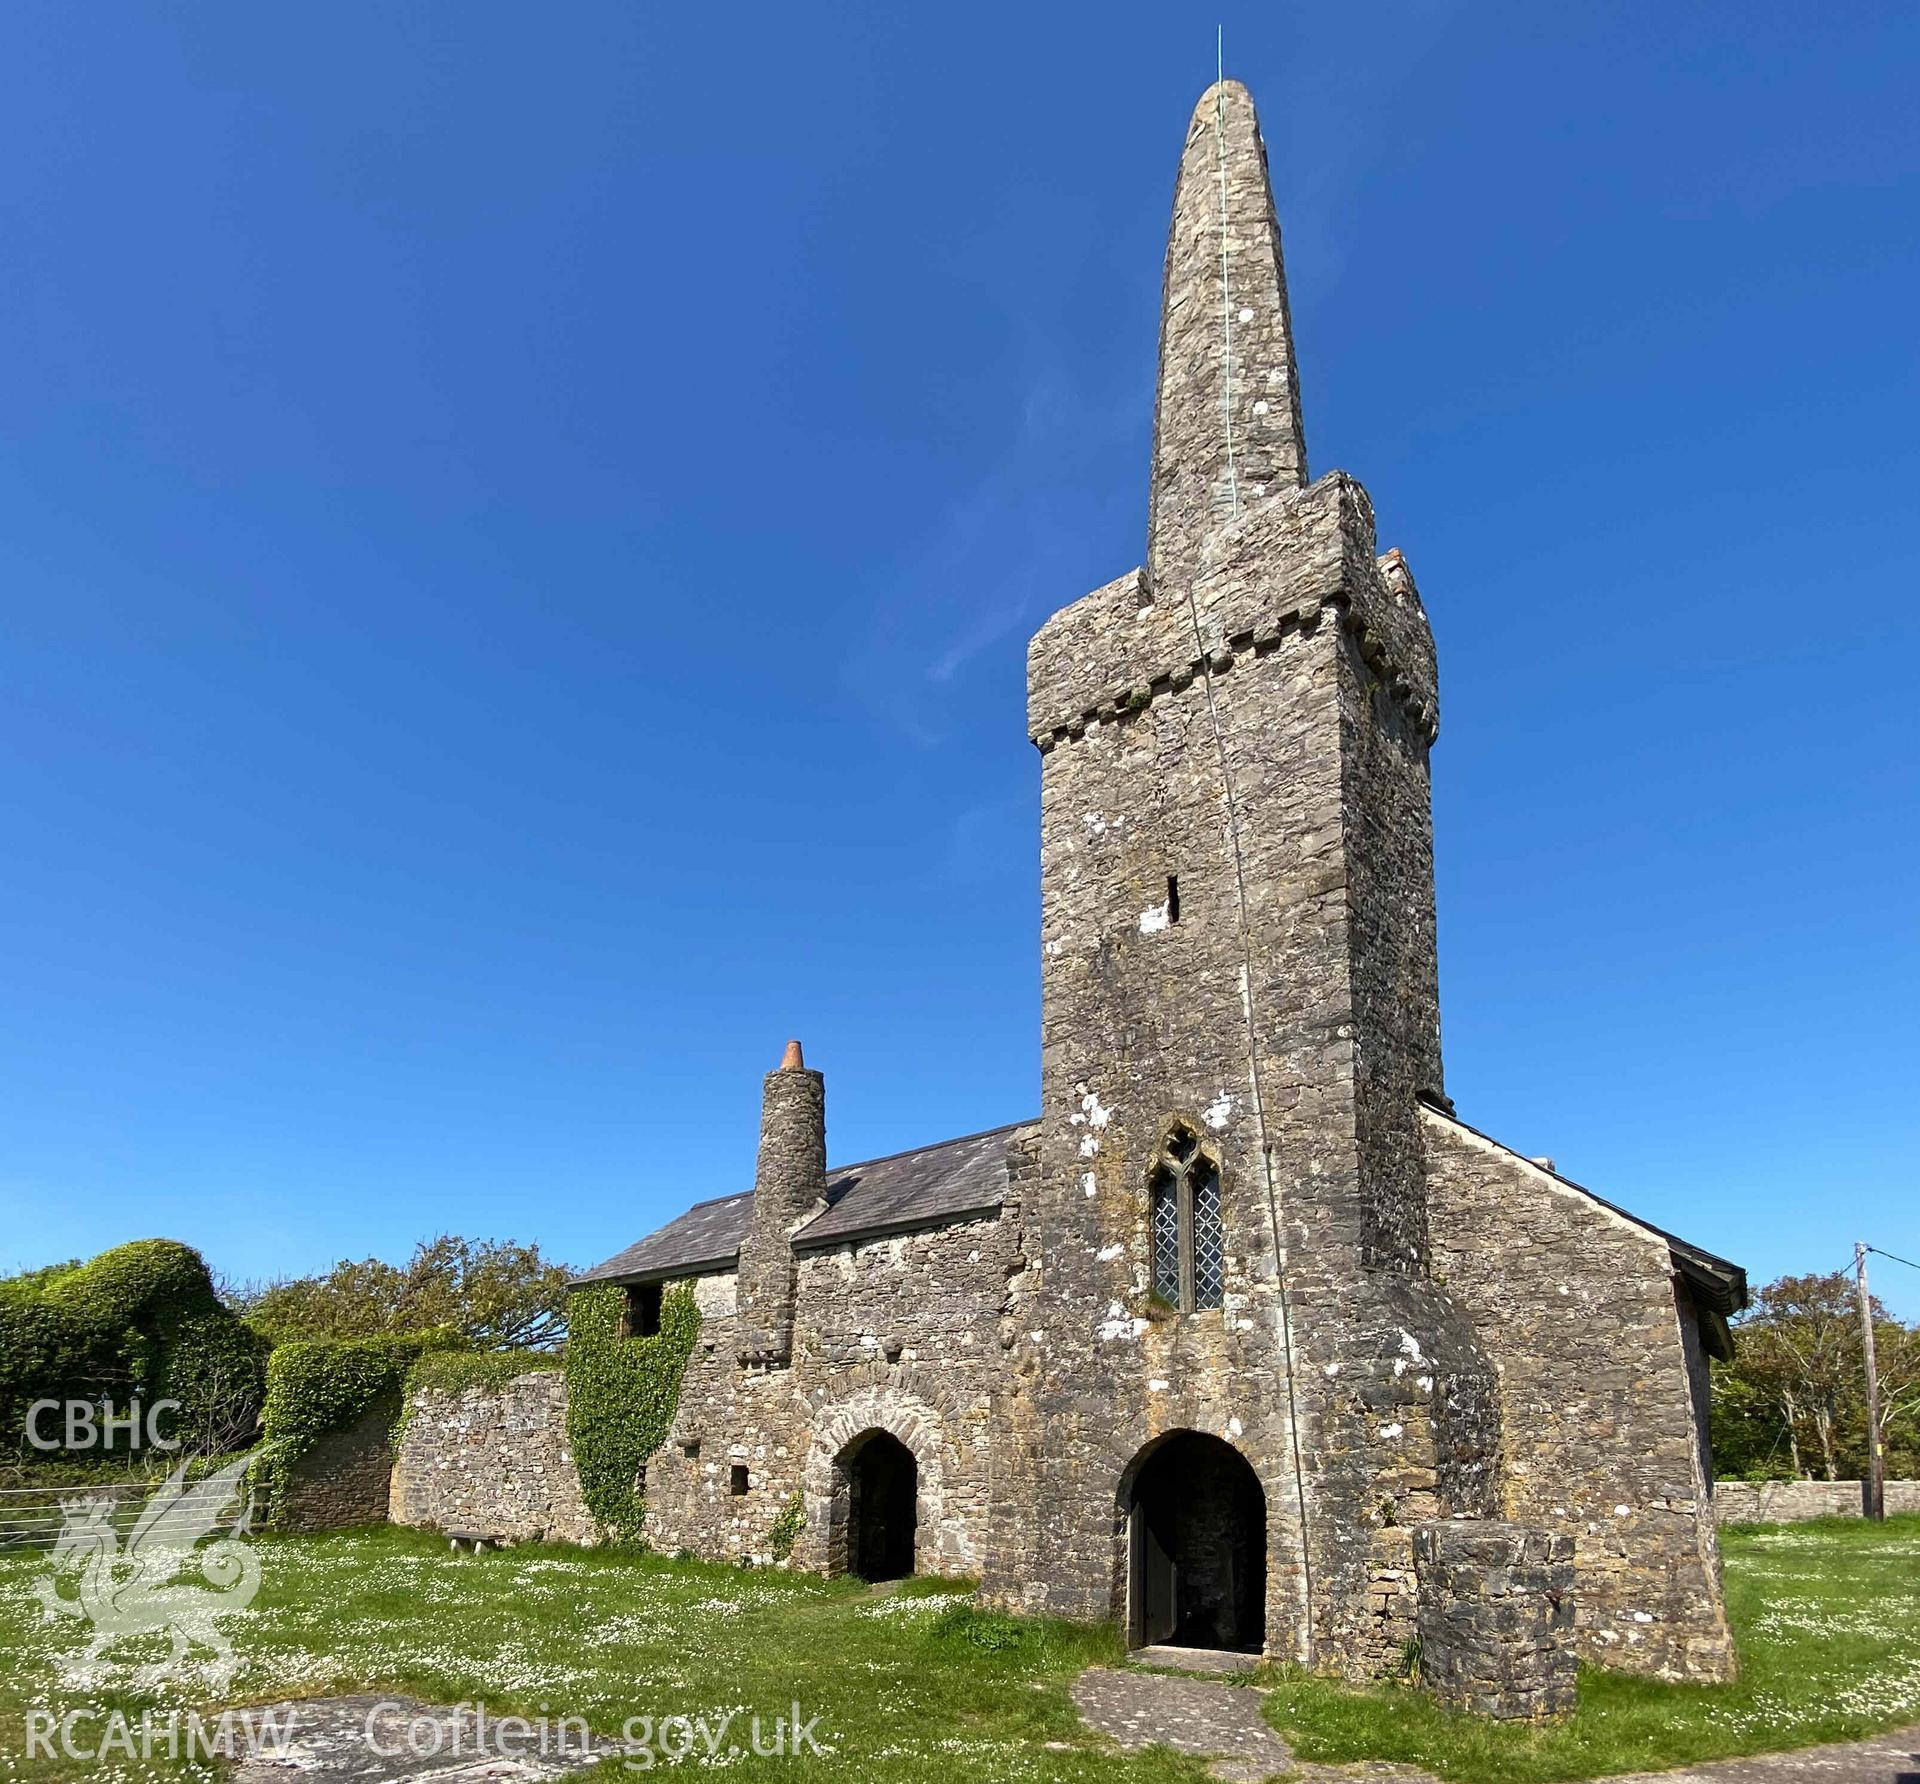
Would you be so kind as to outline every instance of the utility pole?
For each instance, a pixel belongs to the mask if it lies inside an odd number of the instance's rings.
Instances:
[[[1866,1484],[1865,1516],[1873,1521],[1885,1521],[1884,1464],[1880,1432],[1880,1409],[1871,1297],[1869,1292],[1866,1259],[1869,1248],[1865,1243],[1856,1243],[1856,1285],[1864,1355],[1867,1411],[1868,1478]]]

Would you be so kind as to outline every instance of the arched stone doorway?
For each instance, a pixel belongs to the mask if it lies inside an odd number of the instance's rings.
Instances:
[[[1122,1503],[1128,1530],[1128,1634],[1130,1646],[1168,1645],[1259,1653],[1264,1646],[1266,1581],[1266,1504],[1259,1478],[1243,1456],[1221,1439],[1196,1431],[1178,1431],[1143,1449],[1123,1478]]]
[[[836,1456],[834,1505],[836,1512],[831,1572],[846,1571],[871,1582],[903,1578],[914,1573],[918,1516],[918,1467],[914,1454],[897,1438],[882,1429],[868,1429],[857,1436]]]

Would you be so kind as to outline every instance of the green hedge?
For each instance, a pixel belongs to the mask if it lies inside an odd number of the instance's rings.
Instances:
[[[564,1369],[563,1358],[555,1353],[519,1351],[437,1351],[421,1356],[408,1373],[405,1389],[409,1398],[421,1389],[455,1395],[475,1386],[496,1391],[523,1375]]]
[[[267,1343],[221,1302],[201,1255],[186,1245],[166,1240],[143,1240],[114,1248],[88,1262],[59,1265],[0,1281],[0,1452],[34,1463],[47,1459],[26,1443],[26,1413],[37,1399],[111,1401],[121,1413],[136,1399],[145,1407],[173,1398],[181,1408],[157,1420],[158,1434],[202,1453],[244,1448],[254,1437],[264,1386]]]
[[[455,1395],[476,1387],[497,1393],[515,1379],[528,1374],[563,1370],[563,1359],[551,1352],[443,1350],[422,1355],[408,1370],[402,1389],[402,1408],[391,1437],[392,1449],[397,1457],[422,1390]]]
[[[387,1398],[391,1398],[397,1417],[402,1389],[410,1370],[426,1353],[459,1344],[458,1336],[438,1329],[424,1333],[345,1340],[308,1340],[281,1344],[272,1351],[268,1364],[262,1430],[267,1446],[255,1478],[265,1490],[268,1524],[275,1522],[296,1463],[327,1434],[353,1425]]]
[[[701,1318],[690,1288],[678,1286],[662,1296],[659,1333],[645,1337],[622,1337],[624,1291],[615,1285],[579,1290],[572,1296],[565,1364],[569,1390],[568,1433],[586,1504],[609,1537],[616,1542],[637,1543],[642,1540],[645,1503],[636,1485],[640,1469],[669,1434],[685,1369],[698,1335]]]

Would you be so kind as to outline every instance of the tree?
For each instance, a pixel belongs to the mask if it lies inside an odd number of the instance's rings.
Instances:
[[[1827,1275],[1785,1276],[1759,1290],[1751,1309],[1735,1325],[1735,1358],[1714,1369],[1712,1414],[1715,1468],[1725,1475],[1857,1477],[1866,1469],[1866,1406],[1862,1342],[1852,1277],[1841,1270]],[[1891,1475],[1909,1474],[1920,1461],[1920,1329],[1892,1319],[1876,1299],[1873,1314],[1882,1393],[1881,1433]]]
[[[404,1267],[375,1258],[339,1261],[325,1275],[280,1281],[240,1294],[249,1321],[276,1343],[294,1339],[366,1337],[441,1329],[455,1332],[475,1348],[487,1350],[552,1349],[566,1338],[568,1268],[544,1257],[538,1246],[440,1236],[420,1244]]]

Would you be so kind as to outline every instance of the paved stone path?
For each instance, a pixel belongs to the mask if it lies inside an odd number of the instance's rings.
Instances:
[[[1607,1781],[1607,1784],[1644,1784],[1656,1778],[1662,1784],[1796,1784],[1802,1780],[1814,1780],[1821,1784],[1920,1784],[1920,1725],[1871,1739],[1707,1763],[1677,1771],[1635,1774]]]
[[[578,1775],[591,1757],[616,1751],[615,1744],[595,1740],[585,1753],[577,1728],[552,1733],[543,1752],[537,1736],[475,1723],[472,1713],[387,1695],[372,1694],[278,1704],[234,1715],[252,1719],[226,1747],[238,1762],[234,1784],[426,1784],[531,1784]],[[268,1730],[284,1730],[285,1739],[272,1738]]]
[[[1129,1670],[1094,1668],[1082,1674],[1072,1688],[1073,1701],[1086,1723],[1128,1749],[1160,1744],[1184,1753],[1212,1757],[1215,1775],[1234,1784],[1259,1784],[1270,1775],[1295,1769],[1291,1750],[1263,1720],[1259,1691],[1223,1685],[1215,1680]]]
[[[1415,1767],[1379,1762],[1340,1765],[1300,1763],[1261,1715],[1262,1693],[1250,1687],[1233,1687],[1209,1678],[1101,1668],[1084,1672],[1072,1688],[1073,1700],[1087,1724],[1130,1750],[1158,1744],[1186,1753],[1209,1757],[1214,1775],[1233,1784],[1258,1784],[1274,1774],[1287,1773],[1290,1784],[1358,1784],[1371,1779],[1400,1784],[1438,1784],[1429,1774]],[[1706,1763],[1681,1770],[1616,1777],[1603,1784],[1920,1784],[1920,1725],[1873,1739]]]

